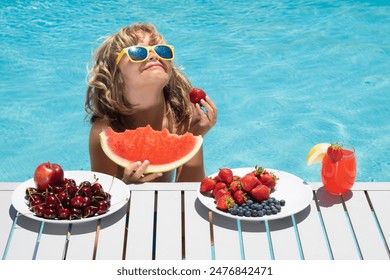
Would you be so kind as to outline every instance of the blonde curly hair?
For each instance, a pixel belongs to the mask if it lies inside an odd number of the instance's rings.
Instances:
[[[89,62],[88,86],[86,94],[85,110],[90,118],[91,123],[101,119],[106,119],[114,130],[121,131],[128,129],[133,129],[132,125],[124,121],[133,114],[133,106],[129,103],[125,97],[125,84],[122,75],[115,61],[122,49],[129,46],[137,45],[138,41],[137,35],[141,32],[150,34],[150,44],[165,44],[166,42],[164,38],[152,24],[144,23],[135,23],[120,29],[117,33],[108,37],[95,52]],[[172,64],[172,75],[167,85],[164,89],[164,95],[168,110],[167,111],[168,117],[173,120],[173,125],[180,131],[184,132],[189,126],[191,111],[191,107],[189,99],[189,93],[192,88],[191,82],[181,71],[178,67]]]

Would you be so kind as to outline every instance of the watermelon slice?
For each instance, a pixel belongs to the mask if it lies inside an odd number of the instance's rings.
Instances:
[[[125,167],[134,162],[148,160],[150,163],[145,173],[149,173],[164,172],[172,170],[182,165],[191,159],[199,150],[202,144],[203,140],[202,136],[195,136],[191,133],[186,133],[182,135],[170,134],[168,130],[156,131],[150,125],[132,130],[126,130],[120,133],[115,132],[111,127],[100,133],[100,141],[102,149],[109,158],[120,166]]]

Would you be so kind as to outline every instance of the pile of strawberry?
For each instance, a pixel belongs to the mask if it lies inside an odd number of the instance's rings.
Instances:
[[[206,195],[211,195],[215,200],[217,209],[223,211],[227,211],[234,215],[259,216],[270,214],[275,214],[280,211],[282,206],[284,206],[285,201],[281,200],[280,201],[270,197],[270,194],[274,191],[278,179],[276,175],[261,167],[256,166],[254,170],[241,177],[233,174],[232,170],[229,168],[221,168],[218,174],[213,178],[209,177],[202,179],[200,186],[200,192]],[[242,210],[243,214],[240,215]]]

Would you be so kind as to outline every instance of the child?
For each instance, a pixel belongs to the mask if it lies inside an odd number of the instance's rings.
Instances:
[[[204,136],[215,125],[217,116],[217,108],[209,96],[200,101],[205,110],[203,111],[199,104],[193,105],[188,98],[192,87],[191,83],[185,75],[173,64],[174,52],[173,46],[166,45],[165,39],[156,29],[153,25],[145,23],[135,23],[130,26],[122,28],[115,34],[106,39],[94,54],[91,60],[93,64],[89,74],[88,86],[85,107],[92,125],[89,138],[89,148],[91,167],[93,171],[110,174],[122,179],[125,183],[155,181],[199,181],[205,177],[203,154],[202,147],[192,159],[176,170],[176,179],[173,172],[144,174],[148,161],[133,163],[123,169],[110,160],[103,151],[100,145],[99,134],[108,127],[112,127],[117,132],[149,125],[156,130],[168,129],[171,133],[182,134],[186,132]],[[133,45],[138,47],[129,50]]]

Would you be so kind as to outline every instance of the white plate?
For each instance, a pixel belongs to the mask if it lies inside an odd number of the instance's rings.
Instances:
[[[287,202],[282,208],[281,212],[273,215],[265,215],[261,217],[249,217],[233,215],[227,212],[217,209],[213,197],[201,193],[199,188],[197,192],[199,200],[209,209],[221,215],[231,218],[249,221],[258,221],[271,220],[283,218],[299,212],[306,208],[310,204],[313,197],[312,188],[300,178],[292,174],[282,171],[268,168],[264,168],[268,171],[273,172],[279,179],[276,185],[275,191],[271,193],[271,197],[274,197],[279,200],[283,199]],[[232,169],[234,175],[243,176],[248,173],[254,171],[254,168],[238,168],[236,169]],[[210,177],[214,177],[218,174],[216,173],[209,176]]]
[[[26,195],[26,189],[30,187],[36,187],[33,178],[26,181],[17,187],[13,193],[12,198],[12,203],[15,209],[21,214],[29,218],[50,223],[64,224],[73,223],[82,223],[100,219],[112,214],[122,208],[128,201],[130,194],[129,190],[125,183],[122,181],[109,175],[97,172],[85,171],[64,171],[64,178],[75,179],[77,186],[83,181],[87,181],[94,182],[96,177],[105,191],[111,193],[111,206],[105,214],[92,216],[87,218],[70,220],[66,220],[48,219],[36,216],[36,215],[28,209],[28,202],[25,197]]]

